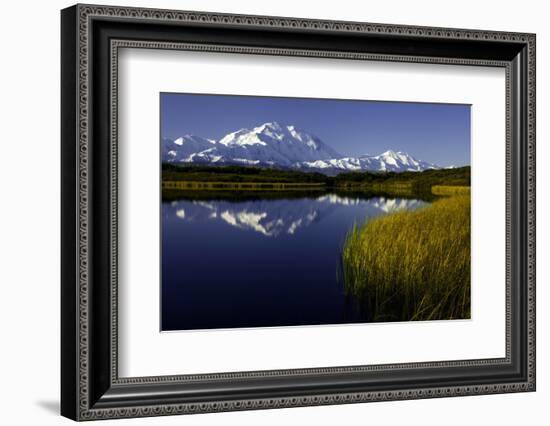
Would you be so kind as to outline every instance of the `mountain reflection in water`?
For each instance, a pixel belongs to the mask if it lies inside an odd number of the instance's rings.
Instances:
[[[204,194],[191,191],[162,202],[162,293],[161,330],[166,331],[223,328],[283,326],[355,323],[368,322],[369,318],[354,299],[347,295],[339,278],[342,247],[346,235],[353,226],[374,217],[397,211],[415,209],[428,204],[420,200],[378,196],[369,198],[319,192],[315,194],[278,193],[274,194]]]
[[[341,196],[336,194],[328,194],[313,198],[264,200],[237,202],[223,200],[207,201],[188,201],[184,200],[172,201],[166,208],[166,214],[173,214],[180,219],[188,222],[219,221],[240,229],[254,231],[269,237],[278,237],[283,234],[292,235],[333,213],[337,209],[351,207],[360,208],[364,213],[364,219],[397,211],[415,209],[426,205],[424,201],[413,199],[377,197],[365,199]]]

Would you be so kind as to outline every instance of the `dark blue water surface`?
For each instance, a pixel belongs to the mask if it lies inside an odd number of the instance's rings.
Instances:
[[[356,221],[359,225],[370,218],[398,210],[418,208],[426,203],[419,200],[380,197],[366,198],[326,194],[301,198],[253,199],[198,200],[193,196],[182,195],[178,200],[162,202],[162,331],[176,330],[351,323],[368,321],[368,316],[358,308],[357,302],[345,295],[340,272],[340,256],[345,236]]]

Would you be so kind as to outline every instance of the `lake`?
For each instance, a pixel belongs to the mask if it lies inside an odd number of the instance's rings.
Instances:
[[[396,211],[414,209],[427,205],[423,200],[377,196],[362,196],[320,192],[316,194],[281,193],[267,197],[261,194],[237,194],[216,196],[190,191],[179,193],[174,199],[162,202],[162,276],[161,329],[165,331],[224,328],[334,324],[369,322],[369,316],[359,300],[345,294],[340,271],[340,256],[346,234],[355,223],[359,225],[372,218]]]

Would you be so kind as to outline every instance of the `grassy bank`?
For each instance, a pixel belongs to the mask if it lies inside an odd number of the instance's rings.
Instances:
[[[319,173],[254,167],[228,166],[185,166],[169,164],[162,164],[162,184],[163,194],[168,191],[173,192],[209,191],[224,192],[251,191],[256,192],[295,191],[321,191],[384,194],[395,197],[419,198],[432,201],[438,195],[454,195],[462,192],[452,189],[458,186],[470,186],[470,168],[429,170],[422,172],[360,172],[342,173],[335,176],[327,176]],[[437,188],[435,193],[431,188]]]
[[[471,191],[469,186],[452,186],[438,185],[434,185],[431,189],[432,195],[443,196],[465,195],[469,196]]]
[[[197,182],[230,182],[263,183],[322,183],[328,187],[357,188],[374,188],[378,187],[391,188],[407,188],[411,190],[429,192],[433,185],[458,186],[470,186],[470,167],[451,169],[428,170],[421,172],[344,172],[332,177],[316,172],[307,172],[295,170],[273,169],[257,167],[227,166],[210,166],[162,164],[162,180],[168,182],[184,181]]]
[[[415,211],[399,212],[371,220],[361,227],[355,226],[346,237],[342,258],[345,289],[351,294],[357,297],[373,321],[428,320],[470,318],[470,195],[457,195],[440,199],[429,206]]]
[[[204,191],[211,190],[219,191],[217,190],[260,191],[279,191],[310,190],[314,189],[321,190],[325,187],[325,183],[307,182],[222,182],[188,181],[162,181],[162,189],[175,190],[200,190]]]
[[[362,188],[374,188],[378,187],[389,188],[403,188],[407,187],[411,192],[420,193],[430,193],[433,186],[470,186],[470,167],[462,167],[453,169],[441,169],[427,170],[420,172],[358,172],[342,173],[336,176],[328,178],[331,185]]]

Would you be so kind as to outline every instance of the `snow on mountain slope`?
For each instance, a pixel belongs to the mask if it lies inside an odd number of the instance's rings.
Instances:
[[[181,161],[193,155],[210,149],[215,146],[215,142],[203,138],[198,136],[189,135],[185,135],[174,140],[166,139],[163,140],[161,153],[163,162],[176,162]]]
[[[297,130],[294,126],[282,126],[277,122],[263,124],[250,130],[242,129],[224,136],[218,143],[218,152],[227,159],[239,159],[287,167],[299,161],[311,161],[336,157],[340,155],[314,135]]]
[[[401,152],[396,152],[389,150],[373,158],[381,162],[380,163],[381,167],[385,167],[386,170],[391,171],[400,171],[404,170],[413,171],[419,171],[431,168],[438,168],[433,164],[417,160],[408,154]]]
[[[227,134],[218,141],[208,140],[197,136],[187,135],[174,140],[163,140],[162,162],[210,164],[230,164],[268,166],[314,171],[331,174],[347,171],[419,171],[439,167],[433,164],[418,160],[406,153],[389,150],[377,156],[344,157],[317,137],[291,125],[283,126],[276,122],[269,122],[250,129],[243,129]]]
[[[376,156],[346,157],[319,161],[311,162],[304,162],[294,165],[298,168],[313,170],[317,170],[323,172],[360,171],[364,170],[373,171],[391,171],[395,172],[412,171],[421,171],[440,167],[430,163],[418,160],[408,154],[401,152],[395,152],[391,150]]]

